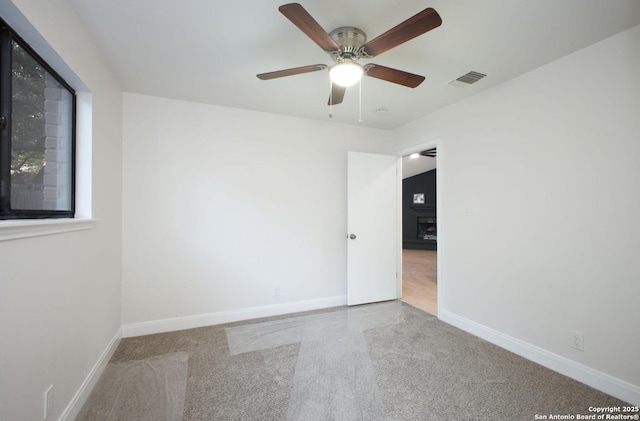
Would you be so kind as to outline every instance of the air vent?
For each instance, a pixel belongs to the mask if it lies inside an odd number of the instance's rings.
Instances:
[[[459,86],[466,86],[472,84],[485,77],[486,77],[486,74],[478,73],[480,72],[471,71],[466,74],[457,78],[457,79],[449,83],[450,85]]]

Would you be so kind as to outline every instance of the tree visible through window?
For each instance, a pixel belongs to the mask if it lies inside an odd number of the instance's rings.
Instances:
[[[3,23],[1,28],[0,61],[0,219],[23,218],[74,217],[74,157],[75,93],[60,77]]]

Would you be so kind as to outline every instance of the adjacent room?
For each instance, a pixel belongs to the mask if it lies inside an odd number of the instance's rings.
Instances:
[[[416,152],[402,158],[402,300],[431,314],[437,315],[437,182],[437,148],[432,148],[427,150]]]
[[[640,266],[637,255],[640,250],[640,3],[636,0],[444,1],[312,0],[286,4],[278,0],[214,1],[0,0],[0,420],[66,420],[393,419],[543,419],[560,414],[637,416],[640,403]],[[412,155],[430,165],[407,175]],[[413,276],[420,278],[417,302],[411,290]]]

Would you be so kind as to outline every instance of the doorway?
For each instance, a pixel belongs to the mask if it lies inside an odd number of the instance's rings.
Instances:
[[[413,149],[396,154],[402,157],[402,175],[400,199],[402,220],[400,230],[402,237],[399,256],[401,295],[403,301],[433,315],[438,315],[438,285],[439,277],[438,234],[439,236],[437,201],[439,180],[437,176],[438,158],[437,142],[417,146]]]

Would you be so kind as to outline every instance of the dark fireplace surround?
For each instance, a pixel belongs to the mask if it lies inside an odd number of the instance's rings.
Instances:
[[[433,250],[437,250],[437,215],[436,192],[436,170],[434,170],[411,177],[409,177],[403,180],[403,248],[408,249]],[[421,203],[415,203],[414,196],[418,194]]]
[[[427,240],[437,240],[437,220],[435,216],[417,216],[417,238]]]

